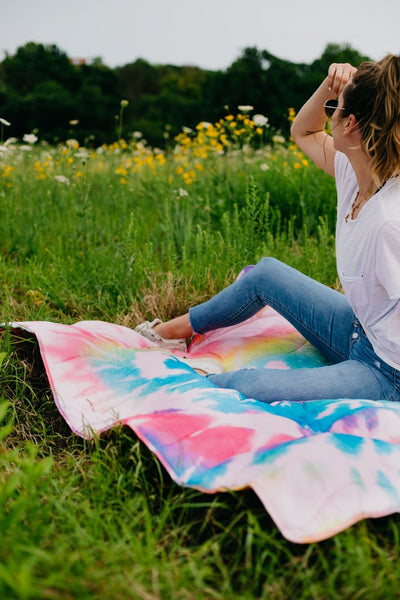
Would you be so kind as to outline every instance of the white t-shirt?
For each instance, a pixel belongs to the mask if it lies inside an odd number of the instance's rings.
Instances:
[[[338,198],[336,240],[337,270],[343,289],[354,312],[361,324],[377,355],[392,367],[400,370],[400,177],[391,179],[364,205],[356,218],[344,220],[350,210],[358,189],[358,184],[352,167],[348,159],[344,154],[337,152],[335,156],[335,175]]]

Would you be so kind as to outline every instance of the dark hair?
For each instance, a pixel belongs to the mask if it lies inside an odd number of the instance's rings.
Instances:
[[[353,113],[357,120],[361,135],[363,147],[371,159],[372,167],[372,174],[378,185],[382,185],[386,180],[400,173],[400,56],[389,54],[379,62],[365,62],[360,65],[352,79],[351,83],[345,88],[343,96],[345,109],[342,113],[342,118]]]

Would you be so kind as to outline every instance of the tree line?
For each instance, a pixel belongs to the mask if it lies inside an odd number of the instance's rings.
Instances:
[[[328,44],[320,57],[310,64],[294,63],[281,59],[267,51],[252,47],[245,48],[242,53],[227,69],[214,71],[192,66],[154,65],[141,58],[121,67],[108,68],[99,57],[90,63],[75,64],[58,46],[30,42],[18,48],[14,55],[7,55],[0,64],[0,116],[11,124],[6,133],[20,139],[25,133],[36,132],[39,138],[52,143],[74,137],[82,143],[95,145],[112,142],[120,135],[127,139],[136,131],[140,131],[151,145],[163,146],[185,126],[193,127],[201,121],[214,122],[229,112],[236,113],[239,105],[252,105],[255,112],[267,116],[271,127],[285,134],[288,130],[288,107],[299,109],[326,74],[329,65],[333,62],[348,62],[357,65],[368,58],[347,44]]]

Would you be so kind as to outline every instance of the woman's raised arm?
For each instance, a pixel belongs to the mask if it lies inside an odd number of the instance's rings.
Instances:
[[[334,157],[336,152],[332,138],[325,130],[326,118],[324,104],[329,100],[337,98],[350,80],[356,69],[348,63],[340,64],[334,63],[329,68],[327,76],[315,92],[299,111],[291,128],[292,137],[301,150],[318,166],[330,175],[334,176]]]

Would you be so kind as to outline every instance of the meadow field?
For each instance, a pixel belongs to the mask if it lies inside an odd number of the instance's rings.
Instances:
[[[335,181],[311,164],[292,142],[271,131],[261,115],[250,117],[246,109],[213,124],[201,122],[194,131],[186,129],[164,149],[150,148],[138,131],[129,139],[96,148],[80,146],[74,138],[50,147],[29,133],[22,142],[7,138],[7,123],[2,122],[0,146],[0,321],[47,320],[68,324],[87,319],[97,319],[132,327],[146,318],[175,316],[230,283],[242,267],[266,255],[273,255],[326,284],[338,288],[334,257]],[[175,485],[147,448],[130,431],[118,428],[90,442],[73,435],[56,409],[34,347],[21,358],[5,333],[0,342],[0,506],[0,599],[34,600],[100,599],[185,600],[389,599],[398,597],[400,528],[399,516],[366,520],[324,542],[299,546],[284,540],[252,490],[209,495]]]

